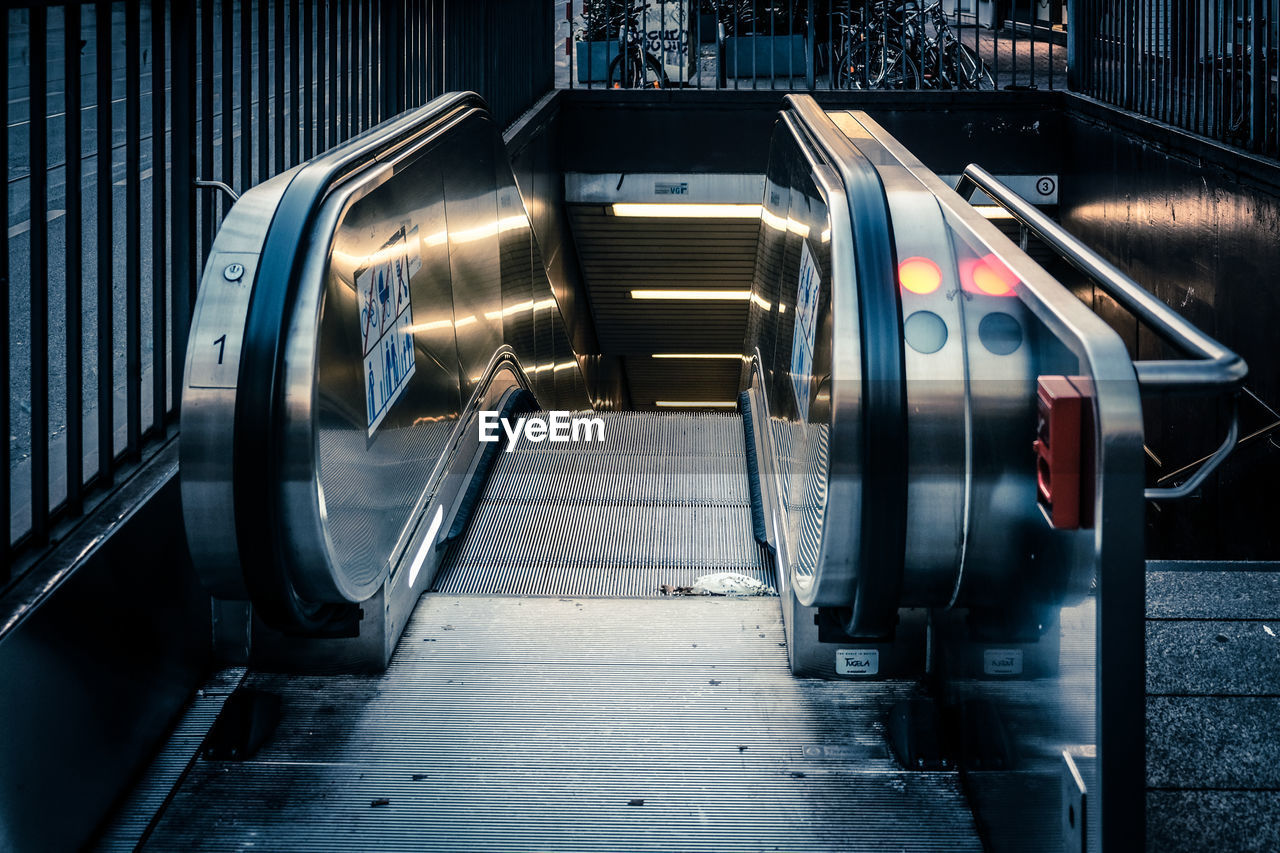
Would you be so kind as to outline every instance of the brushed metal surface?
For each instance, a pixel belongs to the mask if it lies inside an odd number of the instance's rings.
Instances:
[[[1062,648],[1079,647],[1090,676],[1070,682],[1065,658],[1058,677],[1027,681],[1022,700],[1011,699],[997,682],[974,683],[974,694],[988,696],[1003,713],[1018,713],[1019,706],[1044,717],[1092,716],[1099,788],[1090,802],[1090,830],[1105,849],[1135,850],[1142,841],[1144,771],[1142,697],[1143,636],[1142,515],[1143,470],[1141,405],[1134,368],[1121,338],[1049,273],[1036,264],[864,113],[852,115],[934,195],[952,232],[981,253],[990,255],[1016,275],[1015,295],[1022,308],[1010,313],[1022,328],[1021,348],[987,362],[973,392],[975,411],[974,505],[985,513],[974,516],[958,603],[997,606],[998,612],[1022,614],[1028,628],[1053,623],[1037,613],[1038,609],[1062,607]],[[1033,517],[1033,461],[1010,450],[1026,446],[1036,425],[1030,407],[1035,374],[1086,375],[1091,382],[1094,461],[1093,530],[1057,531]],[[1050,743],[1025,730],[1010,728],[1012,747],[1038,757]],[[1033,814],[1030,794],[1024,810],[1015,799],[981,820],[996,821]],[[983,322],[979,312],[991,312],[990,300],[966,304],[966,323]],[[1029,345],[1035,359],[1029,364],[1018,364]],[[1091,613],[1088,619],[1068,619],[1071,611]],[[1096,594],[1096,610],[1086,606]],[[990,556],[1008,554],[1006,562]]]
[[[278,595],[310,613],[319,603],[364,602],[382,588],[436,490],[441,452],[495,356],[511,340],[544,405],[589,406],[583,363],[599,354],[573,350],[498,129],[478,100],[465,96],[445,96],[419,111],[399,117],[251,192],[237,205],[215,244],[193,327],[184,403],[184,502],[193,549],[210,591],[223,598]],[[261,304],[287,316],[249,316],[261,352],[281,352],[269,375],[243,368],[240,344],[252,295],[287,292],[284,309],[267,298]],[[274,226],[300,228],[301,237],[289,244],[293,264],[276,257],[271,281],[256,280],[264,234]],[[269,424],[248,425],[266,409],[245,403],[249,383],[279,383],[280,414]],[[279,584],[246,584],[274,571],[256,559],[268,550],[281,556]],[[274,215],[285,202],[315,210],[302,226]],[[232,443],[245,442],[266,458],[232,460]],[[298,615],[263,600],[259,611],[286,622]],[[239,542],[235,532],[249,524],[263,541]],[[249,522],[269,516],[277,520],[266,530]],[[375,363],[386,366],[386,376],[375,381]],[[235,264],[240,275],[224,275],[226,265]],[[243,484],[259,477],[261,490]],[[379,315],[374,332],[366,318]]]
[[[838,180],[804,142],[808,136],[784,114],[776,132],[765,187],[764,210],[746,344],[747,351],[758,351],[767,380],[761,388],[768,401],[770,446],[762,451],[772,455],[781,515],[777,531],[789,542],[778,547],[798,598],[806,605],[845,606],[849,603],[860,532],[855,522],[863,499],[858,458],[862,438],[861,327],[856,287],[850,263],[854,252],[847,199]],[[807,376],[796,378],[807,387],[808,404],[803,410],[793,386],[791,364],[802,247],[807,243],[820,280],[812,365]],[[842,520],[819,533],[829,512]],[[839,481],[832,487],[830,472],[839,468]]]
[[[578,600],[428,596],[422,600],[388,672],[378,677],[297,677],[251,674],[245,683],[283,695],[285,716],[273,738],[249,762],[197,762],[172,798],[143,849],[400,850],[706,850],[978,851],[982,849],[955,773],[903,773],[892,760],[879,723],[889,705],[918,689],[907,682],[849,683],[796,680],[789,673],[777,599]]]
[[[247,599],[235,530],[232,473],[234,467],[233,434],[239,354],[258,259],[274,212],[296,170],[290,170],[246,191],[224,220],[213,243],[197,296],[187,351],[182,399],[182,440],[180,444],[180,480],[187,534],[194,565],[204,585],[215,597]],[[243,272],[232,281],[223,274],[229,264],[240,264]]]

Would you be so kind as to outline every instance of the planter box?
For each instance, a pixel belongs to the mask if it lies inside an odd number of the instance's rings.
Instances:
[[[582,83],[607,83],[610,63],[618,55],[620,44],[616,39],[611,41],[576,42],[577,60],[577,82]]]
[[[805,36],[797,34],[784,36],[754,35],[727,37],[724,44],[723,62],[726,75],[730,77],[787,77],[806,75],[810,58]]]

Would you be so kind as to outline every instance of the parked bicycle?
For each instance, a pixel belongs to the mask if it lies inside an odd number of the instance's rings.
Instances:
[[[609,20],[610,31],[620,33],[622,48],[609,65],[608,88],[666,88],[669,83],[661,58],[648,51],[641,18],[651,4],[647,2],[634,2],[625,6]]]
[[[920,89],[922,84],[922,77],[918,66],[904,47],[896,23],[887,13],[883,3],[877,3],[865,17],[857,17],[847,11],[837,12],[833,48],[832,72],[835,86],[844,89]]]
[[[910,56],[918,58],[925,87],[942,89],[995,90],[994,79],[982,59],[956,35],[942,10],[940,2],[934,2],[922,8],[909,1],[897,7],[893,17],[900,42]]]

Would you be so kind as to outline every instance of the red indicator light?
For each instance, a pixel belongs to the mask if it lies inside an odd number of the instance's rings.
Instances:
[[[964,259],[959,264],[962,287],[967,291],[992,296],[1012,296],[1019,279],[995,254],[989,254],[979,259]]]
[[[901,262],[899,266],[899,277],[902,288],[907,291],[921,295],[925,295],[935,292],[942,284],[942,275],[939,266],[930,259],[922,257],[912,257]]]

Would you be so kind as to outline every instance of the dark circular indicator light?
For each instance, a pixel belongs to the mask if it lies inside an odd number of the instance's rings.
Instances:
[[[923,354],[932,354],[938,352],[946,343],[948,336],[946,324],[937,314],[927,311],[918,311],[911,314],[904,323],[904,336],[907,343],[914,349]]]
[[[1010,355],[1021,346],[1023,339],[1023,331],[1019,322],[1011,315],[1001,312],[994,312],[986,315],[980,322],[978,330],[980,341],[987,350],[997,355]]]

